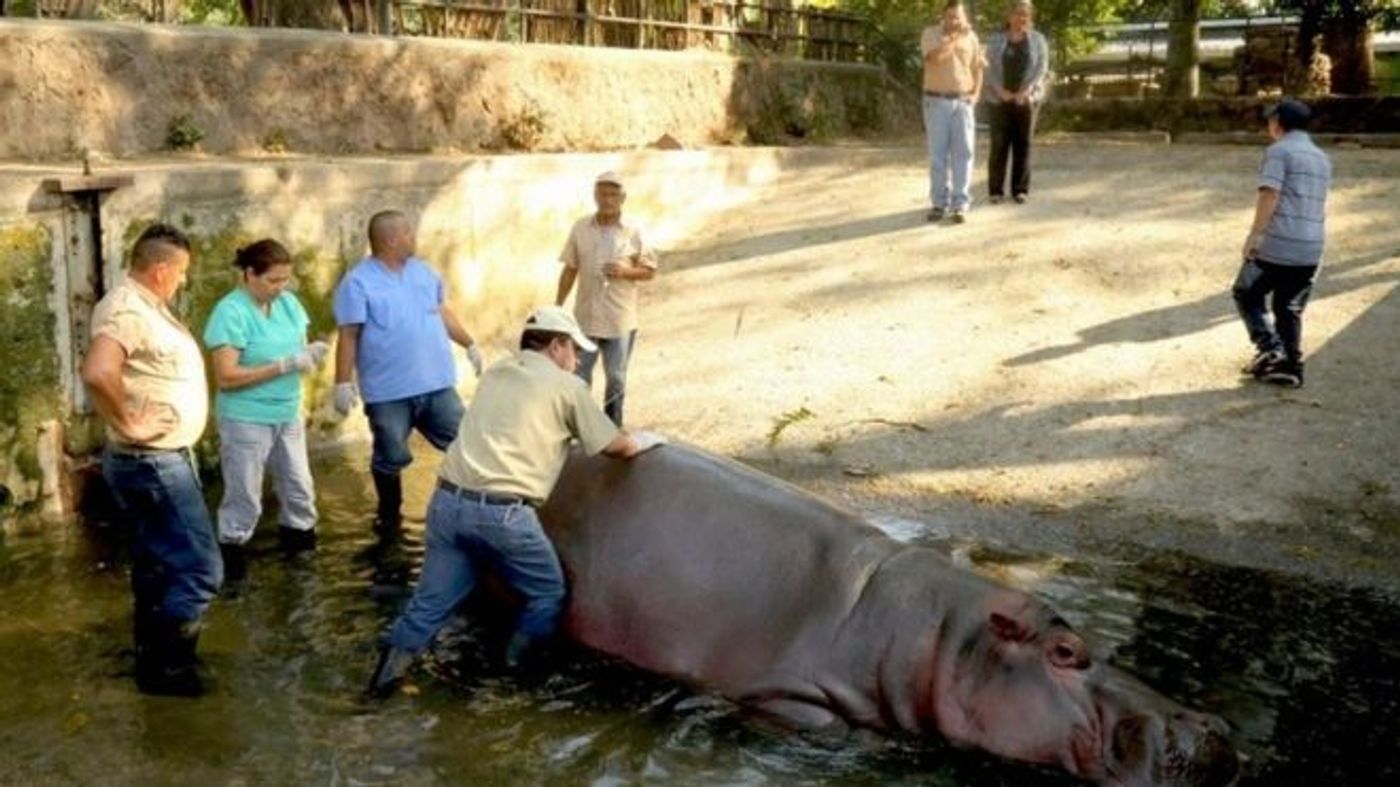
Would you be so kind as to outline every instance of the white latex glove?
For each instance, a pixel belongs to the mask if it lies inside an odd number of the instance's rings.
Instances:
[[[476,376],[480,377],[483,371],[484,363],[483,357],[478,345],[475,343],[466,348],[466,355],[474,370]]]
[[[335,409],[342,415],[348,415],[360,399],[354,382],[342,382],[335,385],[333,391],[333,401]]]
[[[312,371],[319,366],[328,354],[330,347],[325,341],[314,341],[300,351],[279,361],[279,368],[285,373],[293,369],[303,373]]]
[[[667,437],[657,433],[643,430],[640,430],[629,433],[637,447],[634,456],[668,443]]]

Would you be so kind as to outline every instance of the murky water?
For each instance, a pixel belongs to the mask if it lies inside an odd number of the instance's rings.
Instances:
[[[129,679],[129,605],[123,559],[114,534],[89,524],[10,538],[0,549],[0,784],[621,784],[741,785],[786,784],[1059,785],[1075,783],[1057,774],[947,747],[859,734],[841,737],[794,734],[756,724],[723,700],[579,653],[552,674],[522,681],[499,673],[487,658],[489,637],[471,622],[450,629],[408,694],[374,705],[357,697],[372,663],[374,637],[405,601],[421,557],[421,523],[396,545],[378,545],[368,530],[371,491],[361,463],[334,459],[317,462],[323,518],[319,551],[291,561],[277,555],[271,532],[260,532],[249,587],[241,597],[215,603],[201,647],[217,688],[196,701],[142,697]],[[936,525],[882,520],[896,537],[944,549],[959,561],[1040,593],[1116,660],[1171,697],[1226,717],[1248,759],[1242,783],[1255,785],[1400,784],[1400,604],[1376,594],[1134,549],[1090,557],[1022,554],[948,539]],[[410,476],[410,496],[422,510],[432,478],[422,463]]]

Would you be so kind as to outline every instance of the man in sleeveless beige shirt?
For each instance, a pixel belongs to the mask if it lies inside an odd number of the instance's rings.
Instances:
[[[974,105],[981,88],[985,60],[980,43],[972,30],[961,2],[953,0],[945,7],[940,24],[927,27],[921,36],[921,51],[923,58],[923,112],[930,162],[930,210],[926,218],[931,222],[941,221],[946,215],[955,223],[962,223],[970,206],[970,184],[973,166],[975,130]]]
[[[103,473],[132,532],[132,586],[135,602],[134,629],[137,657],[136,681],[143,693],[191,696],[203,693],[195,658],[200,620],[222,582],[222,563],[190,450],[206,428],[208,397],[202,353],[195,339],[170,310],[169,304],[184,283],[191,259],[189,239],[173,227],[157,224],[144,231],[133,247],[127,278],[98,302],[92,316],[92,338],[81,372],[97,410],[107,424],[107,444],[103,457]]]

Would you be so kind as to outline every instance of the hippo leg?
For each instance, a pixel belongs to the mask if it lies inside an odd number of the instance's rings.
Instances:
[[[787,697],[776,697],[753,703],[750,707],[762,714],[770,717],[788,726],[807,729],[829,729],[835,726],[845,726],[841,718],[828,708],[802,699]]]

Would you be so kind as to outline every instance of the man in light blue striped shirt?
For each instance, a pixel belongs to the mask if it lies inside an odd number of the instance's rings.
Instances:
[[[1233,288],[1234,299],[1257,353],[1244,371],[1259,380],[1288,387],[1299,387],[1304,383],[1301,344],[1301,318],[1323,256],[1325,228],[1325,203],[1331,177],[1331,163],[1306,132],[1312,112],[1300,101],[1286,99],[1267,110],[1269,134],[1275,141],[1267,150],[1259,177],[1254,221],[1243,248],[1244,261]],[[1265,305],[1269,298],[1273,319],[1271,325]]]

